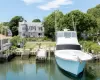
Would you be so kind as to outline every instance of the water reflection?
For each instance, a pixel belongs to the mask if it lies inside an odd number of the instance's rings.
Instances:
[[[86,64],[85,73],[86,75],[85,76],[87,80],[100,80],[100,62],[96,62],[92,61],[90,62],[88,62],[87,66]]]
[[[37,63],[35,62],[35,58],[32,58],[28,60],[22,60],[19,58],[17,58],[12,61],[8,63],[2,64],[0,64],[0,80],[99,80],[100,78],[100,66],[99,68],[100,63],[97,63],[89,62],[86,67],[84,71],[84,73],[77,77],[73,76],[73,75],[66,72],[62,70],[57,66],[54,58],[52,58],[52,59],[49,63],[49,61],[46,63]]]

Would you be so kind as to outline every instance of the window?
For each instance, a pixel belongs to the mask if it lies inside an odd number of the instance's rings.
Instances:
[[[36,30],[36,26],[33,26],[33,29]]]
[[[25,27],[22,27],[22,30],[25,30]]]
[[[81,50],[81,49],[80,45],[74,45],[68,44],[70,45],[58,45],[56,46],[56,50],[68,50],[66,49],[70,50],[68,49],[73,50]]]
[[[31,31],[31,37],[33,33]]]
[[[19,35],[21,35],[21,32],[19,32]]]
[[[74,32],[72,32],[72,37],[77,37],[76,33]]]
[[[31,26],[29,26],[29,30],[31,30]]]
[[[39,38],[42,34],[43,33],[38,33]]]
[[[34,30],[34,26],[32,26],[32,30]]]
[[[58,32],[57,35],[57,37],[63,37],[63,32]]]
[[[22,30],[26,30],[27,26],[27,24],[21,24],[22,28]]]
[[[64,32],[64,37],[66,38],[70,38],[71,36],[71,32]]]
[[[39,26],[39,30],[40,32],[40,28]]]
[[[34,27],[36,31],[36,26],[34,26]]]
[[[25,36],[25,33],[23,33],[23,36]]]
[[[42,31],[43,30],[42,27],[39,27],[39,31]]]
[[[41,32],[43,30],[41,26]]]
[[[31,35],[31,32],[29,32],[28,35]]]

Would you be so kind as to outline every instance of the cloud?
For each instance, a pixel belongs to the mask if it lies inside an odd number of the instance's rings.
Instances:
[[[43,1],[44,0],[21,0],[24,1],[25,4],[29,5],[35,3],[39,3]]]
[[[46,4],[38,6],[38,8],[42,9],[43,10],[49,10],[59,8],[60,6],[72,4],[73,3],[72,0],[54,0],[50,2],[49,2]]]

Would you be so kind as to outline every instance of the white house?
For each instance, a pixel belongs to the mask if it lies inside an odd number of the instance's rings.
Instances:
[[[8,49],[9,49],[10,45],[11,47],[10,38],[4,35],[0,34],[0,53]]]
[[[24,37],[43,37],[44,35],[44,28],[42,22],[28,22],[22,21],[24,22],[19,22],[19,29],[18,27],[19,36]]]

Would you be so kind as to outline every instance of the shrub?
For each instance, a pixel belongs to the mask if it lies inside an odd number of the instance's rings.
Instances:
[[[15,36],[11,39],[11,42],[12,46],[13,46],[17,47],[18,45],[18,43],[22,43],[25,44],[26,43],[26,39],[22,38],[19,36]]]
[[[37,38],[25,38],[26,41],[35,41],[39,42],[46,41],[50,41],[52,40],[46,37],[39,37]]]
[[[83,48],[86,52],[88,50],[89,51],[93,50],[95,54],[96,54],[100,53],[100,47],[97,43],[90,41],[80,41],[80,43],[83,47]]]

